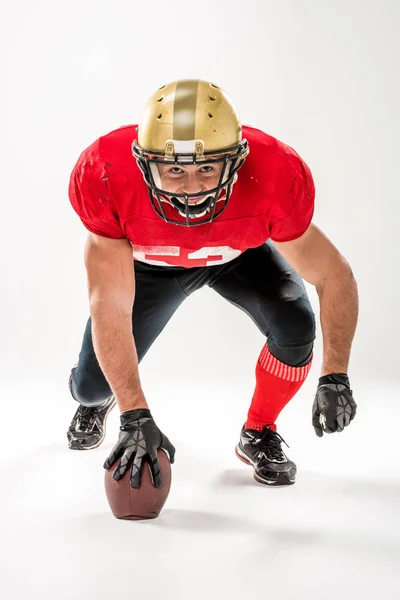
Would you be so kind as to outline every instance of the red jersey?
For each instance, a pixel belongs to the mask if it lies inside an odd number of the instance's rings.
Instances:
[[[212,222],[190,227],[168,223],[155,213],[150,201],[147,186],[131,150],[132,141],[137,138],[136,125],[129,125],[113,131],[95,141],[80,156],[72,172],[69,187],[70,202],[87,229],[95,234],[112,238],[127,238],[132,243],[133,259],[156,265],[190,267],[222,264],[235,258],[247,249],[260,246],[270,238],[278,242],[296,239],[304,233],[312,220],[315,194],[313,179],[309,168],[293,149],[270,135],[248,126],[243,126],[243,137],[248,140],[250,152],[239,172],[225,211]]]

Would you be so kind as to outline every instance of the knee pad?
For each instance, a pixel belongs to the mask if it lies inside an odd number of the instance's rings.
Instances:
[[[107,384],[108,389],[104,389],[104,385],[101,389],[92,382],[88,383],[83,380],[76,382],[71,374],[69,385],[72,397],[83,406],[91,407],[98,406],[106,401],[112,394],[112,392]]]

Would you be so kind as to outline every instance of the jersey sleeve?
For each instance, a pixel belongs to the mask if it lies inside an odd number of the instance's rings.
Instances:
[[[120,225],[117,212],[111,198],[109,178],[106,168],[106,164],[102,161],[99,150],[99,140],[82,153],[73,169],[70,177],[68,193],[71,205],[80,218],[85,227],[92,233],[109,238],[122,238],[126,237]]]
[[[279,209],[276,216],[272,220],[270,235],[272,241],[282,242],[294,240],[303,235],[308,228],[312,220],[314,212],[315,189],[312,175],[308,166],[292,148],[290,152],[281,156],[281,164],[278,170],[277,191],[277,205]]]

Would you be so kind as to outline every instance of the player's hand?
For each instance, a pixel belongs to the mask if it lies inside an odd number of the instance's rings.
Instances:
[[[336,432],[341,432],[355,418],[357,406],[353,398],[348,376],[343,373],[335,373],[320,377],[318,387],[313,404],[312,417],[312,422],[317,436],[322,437],[324,433],[328,434]]]
[[[159,488],[162,482],[162,476],[159,461],[157,455],[157,450],[162,447],[167,453],[172,464],[174,462],[175,448],[164,434],[157,427],[152,417],[149,409],[142,408],[125,412],[120,415],[121,424],[119,438],[110,455],[105,462],[103,466],[106,470],[110,469],[117,459],[121,459],[113,474],[113,478],[118,481],[123,477],[127,470],[131,467],[131,487],[140,488],[143,461],[148,462],[151,470],[154,487]]]

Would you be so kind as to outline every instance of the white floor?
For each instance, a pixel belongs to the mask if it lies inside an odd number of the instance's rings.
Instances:
[[[294,486],[275,490],[254,482],[251,469],[239,461],[233,453],[247,401],[242,408],[233,391],[213,389],[213,396],[200,388],[191,393],[192,411],[185,410],[184,400],[189,390],[177,387],[167,407],[152,408],[157,422],[177,447],[171,492],[161,516],[154,521],[138,522],[119,521],[111,515],[104,492],[102,463],[118,436],[118,415],[115,409],[109,418],[107,439],[101,447],[91,452],[74,452],[67,449],[65,431],[76,407],[66,392],[65,382],[4,386],[6,399],[2,419],[0,448],[1,488],[1,597],[5,599],[108,600],[113,598],[216,599],[268,598],[363,599],[381,596],[388,600],[400,598],[400,464],[397,439],[399,406],[395,390],[358,388],[357,398],[363,409],[346,432],[318,440],[309,423],[311,385],[281,416],[279,430],[290,446],[286,453],[298,463],[298,480]]]

